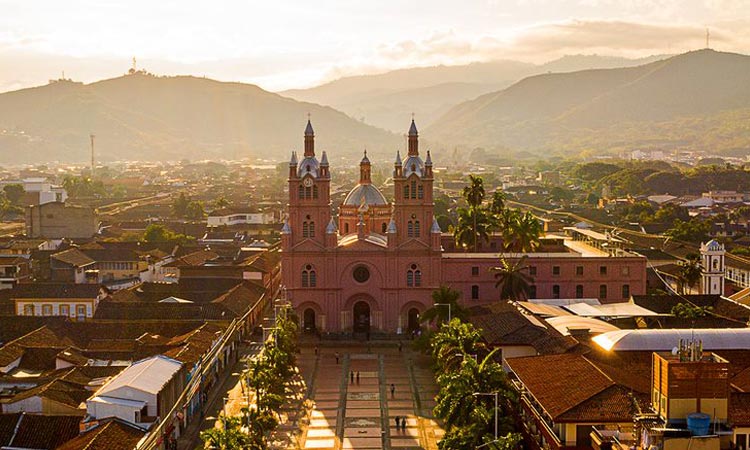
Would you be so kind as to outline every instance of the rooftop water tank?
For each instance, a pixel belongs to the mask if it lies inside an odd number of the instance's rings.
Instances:
[[[709,430],[711,421],[711,417],[709,415],[702,413],[692,413],[687,415],[687,426],[691,433],[695,436],[704,436],[709,434]]]

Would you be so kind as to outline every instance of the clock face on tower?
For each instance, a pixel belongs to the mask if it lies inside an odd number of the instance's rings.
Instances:
[[[311,187],[313,183],[313,181],[312,179],[308,177],[303,180],[303,185],[306,187]]]

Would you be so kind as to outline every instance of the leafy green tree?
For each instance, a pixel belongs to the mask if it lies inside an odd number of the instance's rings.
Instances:
[[[23,185],[19,184],[8,184],[3,187],[3,191],[6,197],[11,204],[17,206],[21,206],[21,202],[24,196],[25,192]]]
[[[213,428],[200,432],[200,439],[210,448],[220,450],[228,450],[249,449],[250,441],[249,436],[241,430],[241,419],[238,417],[227,417],[222,422],[222,428]]]
[[[167,242],[172,242],[176,244],[183,244],[192,240],[193,239],[183,234],[174,233],[161,224],[151,224],[147,226],[141,239],[144,242],[152,243]]]
[[[458,208],[457,225],[451,229],[457,246],[466,249],[470,248],[476,252],[478,248],[478,242],[480,239],[485,242],[489,242],[490,231],[494,228],[493,216],[486,210],[480,207],[471,207],[467,208]]]
[[[230,202],[226,197],[222,196],[220,196],[213,202],[215,207],[218,209],[226,208],[226,207],[230,206]]]
[[[504,300],[508,299],[517,301],[529,299],[533,279],[529,272],[527,264],[528,255],[523,255],[522,257],[512,262],[504,258],[500,258],[500,265],[490,269],[494,274],[496,281],[495,287],[499,289],[500,299]]]
[[[172,207],[173,214],[178,217],[184,217],[186,214],[188,206],[190,201],[184,193],[180,193],[177,199],[174,200]]]
[[[430,341],[430,349],[438,374],[445,372],[453,368],[456,364],[464,359],[464,355],[471,355],[486,351],[482,340],[481,333],[472,324],[463,322],[456,318],[447,323],[442,324],[438,332],[433,335]]]
[[[469,175],[469,185],[464,187],[461,194],[468,204],[468,208],[459,212],[459,227],[465,230],[467,224],[465,223],[468,219],[472,225],[472,233],[473,249],[476,253],[478,246],[478,238],[481,236],[488,240],[489,222],[489,216],[483,212],[481,207],[485,196],[485,191],[482,178],[478,176]],[[480,231],[479,225],[484,226]],[[461,242],[462,245],[466,243]]]
[[[185,217],[192,220],[199,220],[204,218],[205,214],[203,203],[198,201],[190,201],[187,206],[185,212]]]
[[[540,238],[543,233],[543,227],[541,223],[534,215],[529,212],[522,213],[518,210],[506,210],[500,221],[502,223],[503,245],[506,251],[530,252],[536,250],[541,244]]]
[[[693,319],[703,317],[705,317],[713,312],[713,307],[709,306],[702,307],[688,303],[680,303],[671,308],[670,313],[678,318],[689,319]]]
[[[684,221],[679,219],[675,220],[674,225],[664,233],[666,235],[677,240],[698,243],[706,240],[711,226],[709,222],[697,218],[693,218],[688,221]]]

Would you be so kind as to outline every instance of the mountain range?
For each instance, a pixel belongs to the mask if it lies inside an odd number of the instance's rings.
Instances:
[[[397,135],[362,123],[332,108],[290,99],[249,84],[220,82],[208,79],[187,76],[173,77],[160,77],[141,72],[88,84],[60,80],[47,85],[0,94],[0,163],[56,161],[87,161],[90,153],[89,134],[96,135],[96,152],[101,160],[139,160],[226,159],[253,156],[283,159],[293,149],[300,149],[308,113],[312,116],[317,132],[317,147],[357,156],[365,146],[374,150],[393,150],[401,141]]]
[[[330,106],[364,122],[399,133],[404,133],[403,122],[413,112],[422,126],[428,125],[455,106],[484,94],[503,89],[528,76],[552,72],[568,72],[596,68],[630,67],[644,64],[667,57],[659,55],[636,59],[595,55],[570,55],[539,65],[510,60],[471,63],[466,65],[422,67],[395,70],[380,74],[344,77],[313,88],[282,91],[281,95],[296,99]]]
[[[528,77],[503,90],[487,94],[455,106],[427,128],[424,133],[432,141],[444,146],[484,147],[489,150],[535,150],[548,155],[552,152],[567,154],[571,151],[597,153],[643,147],[680,148],[730,154],[750,154],[750,56],[704,49],[687,53],[635,67],[546,74]]]

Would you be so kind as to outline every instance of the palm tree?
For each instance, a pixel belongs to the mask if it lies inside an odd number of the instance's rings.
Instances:
[[[495,273],[496,282],[495,286],[500,290],[500,298],[519,301],[528,299],[533,282],[533,278],[528,272],[528,266],[526,265],[527,255],[524,255],[513,263],[501,257],[500,262],[500,266],[493,267],[489,270]]]
[[[218,197],[214,202],[214,206],[218,209],[226,208],[227,207],[231,204],[229,200],[225,197],[223,196]]]
[[[529,212],[523,213],[518,210],[505,209],[500,217],[503,239],[503,246],[506,251],[514,250],[512,251],[527,252],[533,251],[540,246],[540,237],[543,232],[543,228],[541,224],[534,215]]]
[[[432,292],[431,297],[435,306],[428,309],[421,316],[420,321],[430,323],[435,321],[439,324],[445,323],[449,321],[449,311],[450,313],[450,318],[455,318],[461,320],[465,320],[468,312],[458,302],[460,296],[460,292],[442,284],[438,289]]]
[[[479,231],[478,229],[479,221],[479,212],[485,196],[485,190],[483,184],[483,180],[480,176],[469,175],[469,185],[463,188],[462,194],[468,205],[468,210],[472,220],[474,233],[473,234],[473,248],[476,253],[477,250],[477,243]],[[459,216],[459,222],[461,218],[461,213]]]
[[[433,336],[430,343],[432,355],[436,364],[438,372],[444,372],[454,367],[456,363],[465,360],[464,355],[473,355],[485,351],[485,347],[482,341],[481,333],[472,324],[463,322],[458,319],[454,319],[450,322],[442,325],[439,332]]]
[[[490,205],[490,209],[494,214],[498,215],[502,214],[506,207],[506,196],[504,192],[498,188],[493,194]]]
[[[227,450],[244,449],[249,448],[250,440],[248,435],[241,430],[241,421],[239,417],[226,417],[222,422],[222,428],[212,428],[201,432],[200,437],[203,442],[209,445],[209,448],[220,450]]]
[[[478,246],[478,240],[481,239],[489,243],[489,236],[494,223],[492,215],[480,207],[476,208],[471,207],[467,208],[458,208],[458,213],[457,224],[452,230],[456,245],[465,249],[471,247],[476,253]]]
[[[689,254],[686,260],[679,262],[680,268],[678,278],[678,282],[680,293],[685,295],[686,287],[690,290],[699,282],[702,276],[702,266],[699,255],[694,254]]]

